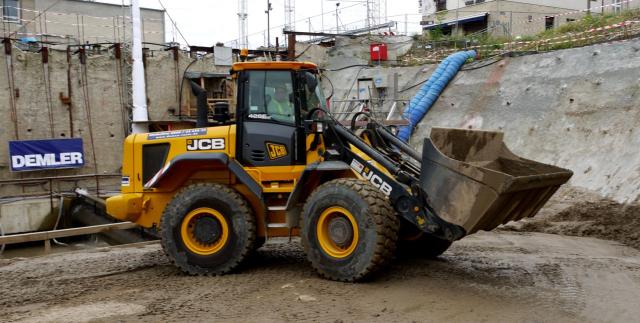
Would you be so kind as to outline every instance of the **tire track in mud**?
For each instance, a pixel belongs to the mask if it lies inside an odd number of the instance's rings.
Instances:
[[[543,302],[538,302],[538,306],[543,309],[547,310],[554,307],[558,307],[557,303],[561,302],[561,307],[566,314],[574,316],[580,315],[585,307],[585,292],[577,278],[565,270],[562,265],[555,263],[544,263],[536,265],[537,277],[536,285],[552,290],[542,296]]]

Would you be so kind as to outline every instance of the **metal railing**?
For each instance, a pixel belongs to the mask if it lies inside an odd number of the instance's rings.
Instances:
[[[545,34],[540,34],[522,39],[513,39],[510,34],[507,40],[500,38],[490,38],[489,33],[503,25],[492,26],[464,37],[440,40],[417,40],[414,46],[413,55],[408,55],[403,58],[403,62],[411,64],[436,63],[442,60],[452,53],[461,50],[476,50],[481,58],[491,57],[508,53],[529,52],[543,52],[591,45],[599,43],[640,37],[640,12],[627,12],[625,16],[615,16],[611,18],[615,21],[617,17],[625,17],[623,21],[602,26],[608,20],[595,21],[591,23],[595,27],[582,30],[580,25],[569,27],[567,32],[550,37]],[[579,20],[592,19],[589,15]],[[565,27],[561,26],[560,30]]]

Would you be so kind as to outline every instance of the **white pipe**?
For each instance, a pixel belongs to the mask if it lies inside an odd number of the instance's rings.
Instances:
[[[386,118],[386,120],[391,120],[392,117],[395,112],[396,108],[397,102],[393,102],[393,103],[388,114]]]
[[[146,91],[143,61],[142,60],[142,48],[141,25],[139,0],[132,0],[131,5],[132,27],[133,31],[132,36],[132,58],[133,62],[132,71],[132,92],[133,98],[132,121],[132,133],[141,133],[148,132],[148,115],[146,101]]]

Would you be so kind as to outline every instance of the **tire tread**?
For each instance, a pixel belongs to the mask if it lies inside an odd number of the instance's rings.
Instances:
[[[367,182],[356,178],[342,178],[329,181],[321,185],[309,196],[308,201],[314,201],[317,194],[321,191],[327,189],[342,187],[352,190],[365,200],[369,206],[370,214],[375,224],[377,238],[374,256],[366,267],[354,276],[345,277],[331,274],[324,271],[312,261],[311,263],[315,270],[323,277],[332,280],[347,282],[352,282],[366,280],[389,264],[393,259],[397,243],[400,223],[388,199],[383,193]],[[303,214],[309,214],[311,203],[305,203],[303,211]],[[305,252],[309,253],[310,246],[302,239]]]
[[[170,262],[187,274],[192,275],[202,275],[213,276],[226,274],[239,266],[247,256],[255,249],[256,239],[256,229],[255,218],[252,211],[247,202],[238,192],[226,185],[215,183],[196,183],[184,187],[179,190],[165,208],[160,225],[161,245]],[[175,247],[175,243],[172,230],[183,219],[179,216],[186,205],[190,205],[190,201],[196,194],[203,193],[203,191],[215,191],[220,198],[229,200],[239,206],[241,214],[248,225],[248,229],[247,242],[245,246],[233,260],[218,268],[207,268],[191,264],[186,261],[186,257],[175,257],[175,253],[170,249]]]

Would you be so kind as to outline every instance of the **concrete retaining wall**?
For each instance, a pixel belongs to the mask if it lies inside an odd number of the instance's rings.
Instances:
[[[640,39],[631,41],[599,45],[507,59],[495,64],[478,69],[460,72],[415,131],[410,143],[421,150],[423,138],[428,137],[431,126],[448,127],[460,127],[504,131],[506,144],[520,156],[572,169],[576,173],[569,184],[588,189],[620,202],[636,202],[640,200],[640,53]],[[336,97],[350,97],[346,93],[354,79],[355,72],[346,70],[329,74],[336,88]],[[421,68],[408,68],[400,76],[400,88],[426,79],[435,66],[425,66]],[[395,69],[363,69],[360,73],[389,76]],[[410,98],[418,87],[404,93],[401,97]]]
[[[640,76],[640,40],[626,42],[599,45],[544,54],[509,59],[485,68],[461,73],[445,92],[420,125],[412,139],[412,144],[419,147],[423,138],[428,135],[430,126],[458,127],[501,130],[505,132],[507,145],[518,155],[571,169],[575,172],[571,185],[588,189],[621,202],[640,202]]]
[[[3,50],[0,57],[0,130],[0,180],[7,180],[89,174],[119,174],[121,166],[121,152],[123,139],[127,134],[130,96],[125,85],[129,76],[123,66],[129,58],[123,57],[119,63],[113,49],[87,50],[86,64],[81,64],[77,46],[72,48],[71,61],[68,65],[66,51],[50,50],[48,66],[50,91],[45,80],[45,67],[40,53],[22,51],[13,46],[11,56],[13,67],[5,62],[7,57]],[[146,72],[149,115],[151,121],[166,122],[179,121],[178,112],[188,110],[191,92],[187,85],[183,91],[183,109],[178,106],[179,87],[184,70],[192,60],[186,53],[179,52],[177,61],[172,51],[150,51],[146,59]],[[85,158],[85,167],[78,169],[52,170],[15,173],[9,170],[8,141],[18,139],[83,138]],[[21,185],[0,184],[0,197],[42,193],[49,193],[48,183]],[[227,71],[229,67],[217,67],[213,65],[213,59],[211,55],[192,65],[189,70],[206,72]],[[54,191],[68,191],[77,185],[92,188],[96,186],[95,180],[75,181],[53,184]],[[103,190],[119,190],[119,178],[102,179],[100,185]],[[15,100],[16,121],[12,120],[11,97],[13,93]],[[67,105],[60,99],[60,95],[70,98],[71,105]],[[72,70],[69,83],[67,72],[69,66]],[[13,86],[9,83],[10,75],[14,78]]]

